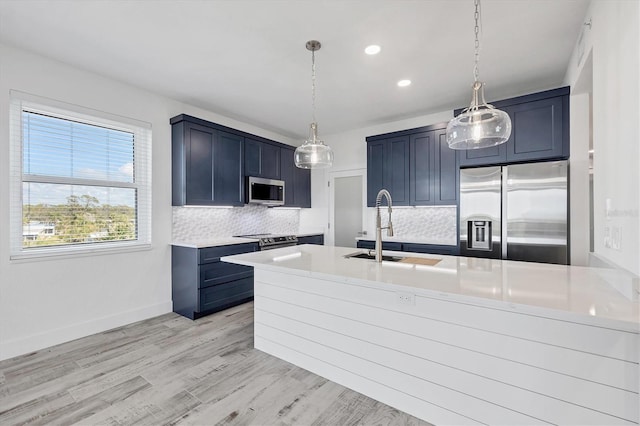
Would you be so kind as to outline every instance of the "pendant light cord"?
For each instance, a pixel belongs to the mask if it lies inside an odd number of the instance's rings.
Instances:
[[[478,83],[479,77],[479,67],[480,45],[479,34],[480,30],[481,22],[480,0],[474,0],[475,8],[475,12],[474,16],[475,22],[475,26],[474,30],[475,34],[475,53],[474,76],[474,81]]]
[[[316,83],[315,60],[315,50],[312,50],[312,123],[316,123],[316,107],[315,103],[316,99]]]

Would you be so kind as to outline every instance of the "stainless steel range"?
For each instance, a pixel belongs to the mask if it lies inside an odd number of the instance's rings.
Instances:
[[[290,246],[294,246],[298,244],[298,240],[297,236],[293,235],[286,235],[264,234],[251,234],[247,235],[238,235],[235,237],[249,238],[253,238],[258,239],[259,246],[261,251],[266,250],[281,248]]]

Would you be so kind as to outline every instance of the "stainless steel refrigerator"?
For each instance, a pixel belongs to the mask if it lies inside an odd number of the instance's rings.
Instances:
[[[566,161],[548,162],[489,167],[460,169],[460,255],[467,256],[561,264],[568,264],[569,256],[568,233],[568,165]]]

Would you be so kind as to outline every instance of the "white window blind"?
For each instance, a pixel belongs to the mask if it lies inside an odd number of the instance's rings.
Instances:
[[[11,257],[16,258],[93,251],[114,250],[149,245],[151,241],[151,187],[150,176],[151,132],[150,125],[133,120],[12,91],[11,102],[11,207]]]

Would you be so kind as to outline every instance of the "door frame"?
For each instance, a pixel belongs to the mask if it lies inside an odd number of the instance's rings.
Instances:
[[[359,168],[357,169],[352,169],[339,171],[329,172],[328,180],[329,184],[329,198],[328,202],[329,208],[329,216],[328,220],[329,224],[328,235],[328,245],[335,245],[335,207],[334,203],[335,197],[335,184],[336,178],[353,177],[360,176],[362,184],[362,201],[362,231],[366,230],[367,220],[367,187],[366,186],[367,168]]]

